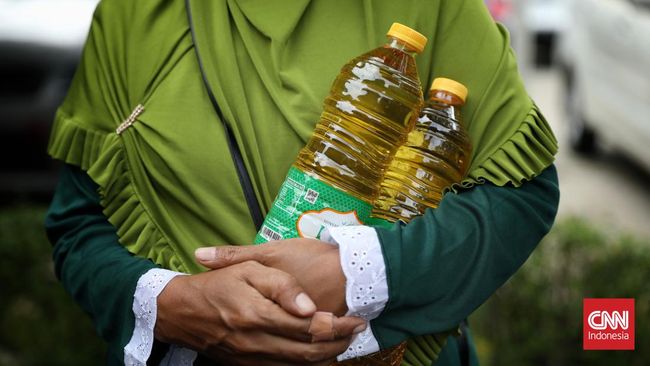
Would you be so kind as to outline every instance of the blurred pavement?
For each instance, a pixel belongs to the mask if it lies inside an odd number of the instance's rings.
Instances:
[[[605,232],[616,232],[623,231],[643,237],[650,238],[650,174],[615,152],[606,150],[595,155],[586,157],[576,154],[571,150],[567,141],[567,130],[566,115],[563,101],[564,87],[560,73],[553,69],[530,69],[525,71],[525,79],[529,93],[540,107],[553,129],[559,141],[560,149],[556,162],[560,179],[561,198],[558,219],[569,216],[583,216],[602,228]]]

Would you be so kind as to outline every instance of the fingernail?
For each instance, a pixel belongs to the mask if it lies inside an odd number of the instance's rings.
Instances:
[[[295,299],[295,302],[299,309],[305,313],[310,313],[316,310],[316,306],[312,300],[308,297],[308,295],[303,292],[303,293],[298,294]]]
[[[365,323],[358,326],[353,330],[353,334],[358,334],[364,331],[367,327],[367,323]]]
[[[215,249],[213,248],[206,247],[202,248],[199,248],[195,250],[195,258],[201,261],[209,261],[214,259],[215,257]]]

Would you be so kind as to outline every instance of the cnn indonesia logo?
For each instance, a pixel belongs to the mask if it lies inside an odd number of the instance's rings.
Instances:
[[[634,299],[605,299],[587,298],[583,300],[583,350],[634,350],[635,346],[634,319]]]

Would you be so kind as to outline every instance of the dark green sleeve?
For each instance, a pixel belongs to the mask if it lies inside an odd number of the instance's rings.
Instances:
[[[132,256],[118,241],[117,232],[102,213],[96,184],[79,168],[66,164],[62,169],[58,186],[46,217],[45,225],[50,242],[54,245],[53,256],[56,274],[65,288],[82,308],[92,317],[97,331],[109,344],[109,359],[115,362],[123,362],[123,347],[128,343],[134,328],[134,318],[132,310],[134,292],[139,277],[150,269],[156,267],[151,261]]]
[[[554,222],[559,200],[557,173],[552,165],[539,176],[517,188],[509,186],[500,187],[487,183],[458,194],[447,194],[439,207],[405,225],[396,224],[390,229],[377,229],[385,259],[389,290],[389,300],[383,313],[372,322],[372,329],[382,348],[387,348],[415,335],[436,333],[455,327],[479,306],[498,288],[519,269]]]

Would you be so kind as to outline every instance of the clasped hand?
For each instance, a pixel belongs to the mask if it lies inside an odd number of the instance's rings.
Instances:
[[[196,275],[175,277],[158,298],[158,314],[154,335],[161,341],[182,345],[199,351],[209,357],[229,365],[326,365],[347,348],[353,335],[365,329],[366,321],[353,317],[339,317],[347,311],[345,303],[345,278],[340,267],[338,248],[314,239],[290,239],[257,246],[236,246],[201,248],[196,253],[197,260],[205,266],[215,270]]]

